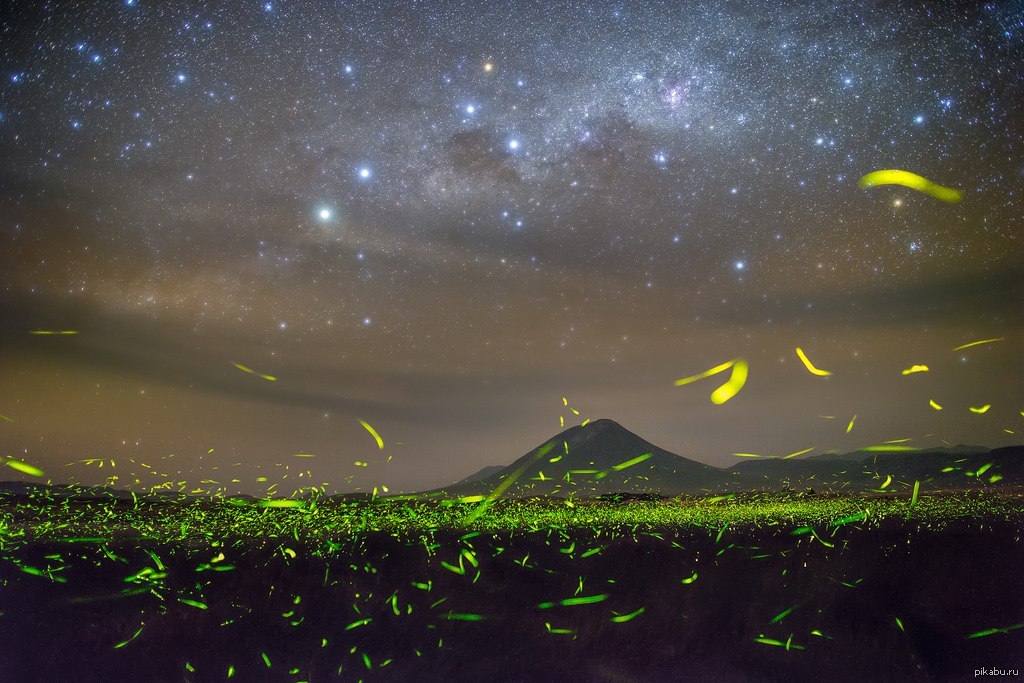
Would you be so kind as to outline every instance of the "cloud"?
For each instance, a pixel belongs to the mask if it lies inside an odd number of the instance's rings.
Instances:
[[[451,163],[452,170],[457,174],[504,184],[518,184],[521,179],[511,163],[511,154],[503,150],[497,137],[491,129],[478,128],[473,130],[456,133],[450,137],[444,148],[445,153]]]
[[[887,286],[873,286],[866,280],[859,289],[849,283],[845,286],[834,286],[826,290],[815,289],[803,294],[790,294],[766,300],[762,297],[749,297],[737,300],[733,306],[714,306],[702,312],[702,317],[709,322],[752,324],[762,323],[769,318],[778,323],[797,321],[804,319],[813,320],[815,325],[840,324],[855,326],[887,325],[893,323],[917,322],[962,324],[969,320],[988,321],[999,318],[1009,327],[1024,325],[1024,268],[1013,266],[990,272],[957,274],[914,284],[900,283]]]

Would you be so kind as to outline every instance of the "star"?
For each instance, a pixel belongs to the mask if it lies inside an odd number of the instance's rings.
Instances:
[[[418,458],[393,470],[410,491],[459,479],[483,465],[445,452],[471,453],[529,431],[542,440],[552,424],[537,419],[554,385],[593,396],[595,407],[722,466],[736,448],[792,453],[787,439],[811,429],[820,448],[856,448],[795,408],[838,399],[819,383],[794,380],[791,342],[825,359],[848,358],[855,338],[864,374],[904,342],[936,365],[960,342],[1021,333],[1011,292],[1020,288],[1014,229],[1024,208],[1016,94],[1020,29],[1015,3],[962,3],[933,17],[880,3],[870,12],[817,0],[800,10],[718,3],[592,1],[556,18],[545,3],[510,0],[500,13],[459,0],[405,3],[177,2],[114,0],[78,15],[51,1],[3,18],[11,40],[0,41],[0,179],[0,309],[18,317],[11,329],[46,329],[88,311],[89,329],[41,352],[107,355],[81,376],[147,375],[179,392],[143,431],[184,458],[215,430],[208,424],[174,435],[167,425],[188,423],[195,390],[233,426],[239,416],[294,401],[350,425],[360,418],[407,438]],[[56,421],[29,399],[49,380],[25,349],[57,340],[39,337],[5,347],[12,417],[65,441],[51,453],[104,451],[103,434],[125,429],[113,419]],[[682,387],[666,402],[660,392],[673,372],[749,354],[751,386],[728,405],[728,421],[695,411]],[[896,400],[880,370],[874,392],[851,384],[843,402],[877,408],[888,419],[858,422],[857,443],[883,443],[904,417],[919,433],[961,438],[953,410],[930,426]],[[320,448],[339,436],[289,417],[226,434],[251,463],[271,462],[282,448]],[[982,384],[993,405],[1010,405],[1022,386],[1005,378],[1008,342],[968,352],[976,376],[927,375],[944,397],[969,396]],[[859,186],[858,178],[879,169],[904,169],[964,195],[955,204],[905,186]],[[239,364],[281,376],[281,381],[218,385],[226,348]],[[977,418],[962,437],[1004,445],[1003,427]],[[572,325],[576,332],[556,365],[543,360]],[[67,405],[91,397],[66,376]],[[165,362],[184,343],[189,363]],[[114,399],[104,413],[136,415]],[[778,387],[778,401],[765,401],[758,387]],[[32,444],[18,431],[8,451]],[[509,376],[507,393],[495,399],[494,388]],[[909,310],[918,326],[895,320]]]

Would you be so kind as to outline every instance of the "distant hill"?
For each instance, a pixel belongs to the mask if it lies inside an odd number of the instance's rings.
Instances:
[[[740,463],[729,470],[729,490],[776,490],[780,488],[853,491],[876,490],[900,491],[918,481],[927,489],[962,489],[980,486],[1024,484],[1024,446],[1012,446],[992,450],[963,447],[905,452],[857,452],[834,458],[813,457],[800,460],[761,459]],[[885,490],[880,487],[887,477],[893,478]]]
[[[860,450],[856,451],[843,453],[827,453],[805,457],[803,460],[826,461],[839,461],[843,460],[850,461],[860,461],[873,454],[872,452]],[[925,450],[929,453],[957,455],[968,455],[989,452],[989,448],[983,446],[969,445],[961,445],[963,444],[952,447],[947,447],[929,448]],[[896,453],[901,451],[894,449],[891,453]]]
[[[493,465],[491,466],[486,466],[474,473],[457,482],[456,485],[461,484],[465,484],[480,481],[504,469],[504,466],[498,465]]]
[[[611,497],[624,500],[655,496],[695,495],[781,490],[854,493],[906,493],[919,481],[921,491],[978,489],[996,486],[1024,486],[1024,445],[989,450],[978,446],[961,446],[913,451],[861,451],[790,459],[766,458],[750,459],[722,469],[690,460],[655,446],[612,420],[602,419],[562,431],[506,466],[489,466],[447,487],[417,494],[426,498],[448,498],[495,494],[506,497],[545,496]],[[136,493],[107,487],[9,481],[0,483],[0,499],[30,499],[37,502],[121,500],[174,503],[212,501],[215,497],[166,491]],[[373,500],[373,494],[356,492],[331,495],[326,499],[345,502]],[[251,496],[240,494],[227,497],[237,503],[258,500]],[[308,492],[299,498],[320,497]]]
[[[1024,484],[1024,445],[991,450],[977,445],[909,451],[867,451],[821,455],[789,460],[770,458],[749,460],[721,470],[671,453],[650,443],[611,420],[603,419],[565,430],[505,467],[489,466],[445,488],[424,493],[430,497],[462,497],[496,492],[501,496],[559,495],[602,496],[617,494],[648,494],[671,495],[755,491],[806,490],[848,492],[906,492],[918,480],[923,490],[960,489]]]
[[[611,420],[601,419],[587,424],[570,428],[541,444],[506,467],[487,468],[441,490],[430,493],[460,496],[487,494],[500,487],[502,495],[513,496],[538,495],[578,495],[591,496],[614,492],[672,494],[708,491],[725,481],[725,474],[722,470],[676,455],[650,443]]]
[[[72,484],[49,484],[24,481],[5,481],[0,483],[0,497],[28,497],[38,500],[132,500],[131,492],[103,486],[84,486]]]

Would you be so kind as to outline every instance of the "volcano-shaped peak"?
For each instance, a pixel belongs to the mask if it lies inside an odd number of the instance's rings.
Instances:
[[[570,427],[550,440],[555,443],[566,442],[570,444],[609,439],[632,439],[643,441],[643,439],[613,420],[606,418],[602,418],[587,423]]]
[[[701,489],[717,481],[721,473],[717,469],[681,457],[652,444],[611,419],[599,419],[566,429],[543,443],[498,472],[473,481],[463,481],[447,489],[452,493],[476,492],[509,481],[505,486],[511,496],[554,492],[563,495],[627,491],[671,493]]]
[[[650,452],[663,453],[668,452],[655,446],[611,419],[600,419],[569,429],[552,439],[556,448],[560,448],[573,461],[585,461],[604,466],[612,466],[630,458]]]

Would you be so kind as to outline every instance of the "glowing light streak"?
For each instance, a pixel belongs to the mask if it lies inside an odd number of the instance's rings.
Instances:
[[[359,420],[359,422],[369,433],[375,440],[377,444],[379,449],[384,449],[384,443],[382,439],[375,429],[370,425],[363,420]]]
[[[986,344],[998,342],[1004,340],[1004,338],[992,338],[972,342],[953,348],[952,351],[957,351],[976,346]]]
[[[675,381],[674,386],[683,386],[724,371],[730,368],[734,363],[734,361],[730,361],[714,367],[702,373],[681,379]]]
[[[820,369],[814,366],[800,347],[796,347],[796,354],[809,372],[818,376],[828,376],[832,374],[830,371]]]
[[[745,383],[748,375],[748,364],[742,359],[736,359],[733,365],[731,375],[728,381],[713,392],[711,396],[711,401],[717,405],[723,404],[732,398],[741,390]]]
[[[893,169],[885,169],[872,172],[862,176],[858,182],[858,187],[867,188],[882,185],[888,185],[892,184],[904,186],[927,194],[947,203],[958,203],[962,198],[962,193],[957,190],[939,185],[921,176],[908,171]]]
[[[248,367],[238,363],[232,361],[231,364],[238,369],[249,374],[256,376],[269,381],[277,381],[276,377],[258,372]]]
[[[624,623],[630,621],[638,616],[642,614],[646,611],[646,607],[640,607],[639,609],[631,613],[622,615],[616,615],[611,618],[612,623]]]
[[[44,476],[44,472],[39,468],[29,464],[13,459],[8,459],[4,464],[15,470],[31,476],[41,477]]]
[[[619,471],[638,464],[652,457],[652,453],[647,453],[612,467],[613,470]]]

